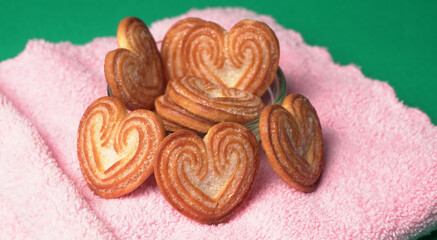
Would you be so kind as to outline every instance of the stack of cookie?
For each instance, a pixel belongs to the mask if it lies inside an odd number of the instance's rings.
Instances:
[[[168,30],[159,50],[153,37],[144,23],[139,18],[129,17],[121,21],[116,32],[119,48],[108,53],[104,65],[105,76],[112,96],[99,98],[88,107],[80,122],[78,134],[78,156],[81,169],[88,186],[98,195],[105,198],[115,198],[131,192],[145,181],[153,172],[160,190],[168,202],[181,213],[199,222],[213,224],[226,221],[250,194],[259,166],[259,144],[252,132],[242,125],[258,117],[262,146],[273,168],[286,183],[298,190],[306,192],[314,191],[322,169],[323,161],[323,146],[321,128],[316,111],[304,96],[292,94],[286,97],[282,105],[270,105],[266,107],[260,98],[271,84],[277,72],[279,59],[279,44],[274,32],[264,23],[251,20],[243,20],[227,31],[217,24],[196,18],[187,18],[179,21]]]

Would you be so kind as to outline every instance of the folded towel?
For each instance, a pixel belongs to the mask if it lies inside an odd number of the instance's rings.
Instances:
[[[307,46],[300,35],[293,30],[285,29],[271,18],[238,8],[193,10],[181,16],[156,22],[150,26],[155,39],[162,39],[168,28],[179,19],[192,16],[214,21],[229,29],[239,20],[247,18],[264,21],[277,33],[281,49],[280,65],[287,79],[288,92],[299,93],[309,98],[320,116],[325,144],[325,164],[319,187],[315,192],[307,194],[296,191],[283,182],[272,170],[264,154],[261,155],[260,171],[250,196],[241,209],[226,223],[210,226],[197,223],[183,216],[169,205],[160,193],[153,176],[132,193],[117,199],[102,199],[91,192],[82,176],[76,154],[76,140],[79,121],[87,106],[97,98],[106,95],[106,84],[103,72],[104,59],[107,52],[117,47],[115,37],[99,38],[81,47],[67,42],[54,44],[39,40],[29,41],[24,51],[15,58],[0,63],[0,227],[0,238],[85,239],[137,238],[142,239],[179,239],[184,238],[207,239],[227,238],[248,239],[260,238],[273,239],[397,239],[413,236],[433,226],[437,221],[437,128],[423,112],[403,105],[397,98],[392,88],[386,83],[366,78],[355,65],[341,66],[334,63],[326,48]]]

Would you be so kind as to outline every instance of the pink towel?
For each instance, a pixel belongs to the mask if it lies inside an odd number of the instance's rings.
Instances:
[[[243,239],[263,238],[268,239],[398,239],[413,236],[433,226],[437,221],[437,128],[423,112],[403,105],[397,98],[392,88],[386,83],[366,78],[355,65],[341,66],[334,63],[326,48],[307,46],[299,34],[277,24],[272,18],[241,9],[219,9],[193,10],[184,15],[151,24],[151,31],[157,39],[161,39],[172,24],[183,17],[194,16],[217,22],[228,29],[241,19],[249,18],[264,21],[273,28],[279,38],[281,49],[280,65],[287,79],[289,93],[299,93],[308,97],[318,112],[324,133],[326,162],[318,190],[309,194],[298,192],[288,186],[275,174],[262,153],[260,171],[248,201],[227,223],[210,226],[197,223],[185,217],[171,207],[160,193],[153,176],[131,194],[117,199],[108,200],[95,196],[87,186],[79,168],[76,152],[77,127],[84,111],[91,102],[107,93],[103,70],[104,59],[107,52],[117,47],[115,37],[99,38],[81,47],[67,42],[54,44],[39,40],[30,40],[24,51],[15,58],[0,63],[0,238],[75,239],[156,239],[179,239],[183,238],[206,239],[230,238]]]

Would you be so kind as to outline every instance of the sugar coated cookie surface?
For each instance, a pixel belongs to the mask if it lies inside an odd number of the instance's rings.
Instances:
[[[264,106],[264,104],[259,97],[249,92],[233,88],[227,88],[214,84],[207,80],[195,77],[183,77],[171,80],[167,86],[167,91],[170,97],[174,102],[188,111],[196,115],[214,122],[233,121],[231,122],[245,123],[259,116],[260,113]]]
[[[179,106],[171,100],[167,93],[155,99],[155,108],[157,113],[164,119],[173,123],[175,123],[187,129],[190,129],[197,132],[201,133],[205,133],[217,122],[214,122],[193,114],[183,108]]]
[[[203,22],[203,20],[198,18],[186,18],[181,20],[176,23],[167,31],[162,43],[161,48],[161,54],[164,64],[165,69],[168,79],[178,78],[186,75],[187,70],[185,66],[185,60],[183,59],[182,46],[182,42],[187,32],[194,26],[199,23]]]
[[[155,176],[160,190],[166,199],[173,207],[186,216],[202,223],[215,224],[226,221],[247,198],[251,191],[259,166],[259,150],[257,141],[251,132],[242,125],[228,122],[215,125],[211,128],[203,140],[198,135],[191,131],[178,131],[166,137],[161,143],[155,159]]]
[[[279,44],[275,34],[265,23],[252,20],[243,20],[239,22],[228,32],[219,25],[215,23],[201,20],[196,18],[189,18],[177,22],[167,33],[164,39],[161,49],[163,53],[163,61],[168,73],[172,78],[181,77],[186,75],[200,77],[229,88],[236,88],[248,91],[261,97],[273,80],[277,70],[279,61]]]
[[[282,106],[273,104],[266,107],[261,114],[259,124],[262,146],[272,167],[275,171],[285,182],[299,191],[310,192],[314,190],[322,170],[323,162],[323,142],[321,126],[315,109],[305,97],[297,94],[290,94],[285,98]]]
[[[161,58],[154,39],[146,25],[140,19],[133,17],[127,17],[120,22],[117,31],[117,40],[119,48],[108,53],[105,60],[104,69],[106,80],[114,96],[120,99],[129,110],[140,109],[154,109],[154,99],[158,96],[163,94],[165,89],[166,80]]]
[[[113,198],[121,196],[134,190],[148,178],[153,172],[153,161],[158,145],[165,136],[165,131],[160,118],[153,112],[146,110],[136,110],[129,113],[118,99],[114,97],[104,97],[95,101],[88,107],[83,115],[79,125],[77,144],[77,152],[81,170],[86,181],[89,187],[98,195],[105,198]]]

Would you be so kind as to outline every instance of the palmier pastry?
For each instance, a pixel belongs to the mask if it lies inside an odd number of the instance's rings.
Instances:
[[[167,92],[172,100],[177,104],[188,111],[196,115],[214,122],[221,122],[228,121],[241,123],[245,123],[259,116],[260,113],[264,106],[262,100],[257,96],[246,91],[232,88],[227,88],[214,84],[207,80],[195,77],[186,76],[181,78],[173,79],[167,86]]]
[[[120,99],[129,110],[140,109],[138,108],[149,109],[154,109],[154,99],[158,96],[163,94],[165,89],[166,80],[164,76],[164,71],[161,58],[154,39],[147,27],[140,19],[133,17],[127,17],[120,22],[117,31],[117,39],[119,48],[108,53],[106,56],[104,68],[106,80],[114,96]]]
[[[153,171],[153,160],[159,144],[165,136],[165,131],[160,117],[150,111],[142,109],[136,110],[129,113],[118,99],[114,97],[102,97],[91,104],[86,110],[81,119],[78,130],[77,151],[81,170],[86,181],[89,187],[98,195],[105,198],[113,198],[121,196],[134,190],[150,176]]]
[[[282,106],[278,105],[269,105],[262,111],[259,122],[260,134],[263,148],[272,167],[282,180],[299,191],[310,192],[314,190],[322,170],[323,162],[323,142],[321,126],[316,111],[308,100],[303,96],[296,94],[290,94],[284,100]]]
[[[205,133],[216,123],[206,119],[202,118],[191,113],[176,104],[171,100],[167,94],[165,94],[155,99],[155,104],[156,112],[163,118],[184,127],[195,131],[199,133]]]
[[[181,20],[176,23],[167,31],[165,36],[162,42],[161,49],[161,54],[163,62],[165,63],[164,66],[168,79],[178,78],[186,75],[185,61],[182,56],[182,41],[185,35],[192,27],[204,20],[197,18],[193,18],[189,17]]]
[[[187,75],[200,77],[229,88],[236,88],[248,91],[258,96],[262,96],[275,77],[278,66],[279,58],[279,44],[275,34],[266,24],[258,21],[248,20],[243,20],[239,22],[228,32],[216,23],[205,21],[188,19],[179,21],[169,31],[164,39],[170,39],[176,36],[176,40],[170,41],[164,41],[161,48],[164,52],[163,59],[167,72],[175,77],[179,77],[183,75]],[[185,73],[181,74],[182,69]]]
[[[202,223],[215,224],[226,221],[247,198],[250,193],[259,168],[259,150],[257,141],[252,133],[241,124],[227,122],[214,125],[202,140],[198,135],[191,131],[178,131],[166,137],[161,143],[155,158],[155,168],[154,173],[159,189],[166,199],[173,207],[186,216]]]

